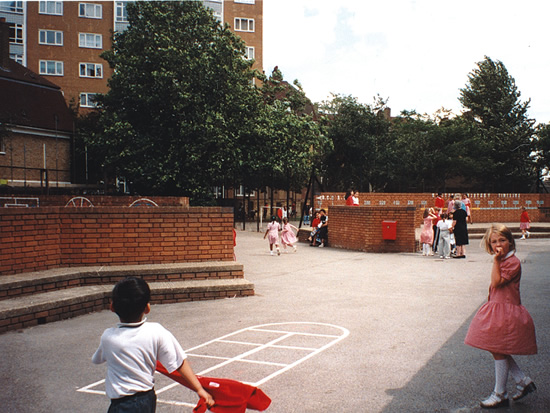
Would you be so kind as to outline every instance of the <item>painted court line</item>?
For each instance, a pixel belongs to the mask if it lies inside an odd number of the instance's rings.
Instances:
[[[220,362],[195,374],[203,376],[207,375],[216,376],[213,372],[234,363],[247,363],[253,370],[255,365],[261,365],[278,368],[273,372],[254,382],[239,380],[245,383],[257,387],[293,368],[331,347],[344,339],[350,334],[348,330],[342,327],[330,324],[309,322],[292,322],[288,323],[274,323],[259,325],[242,329],[225,335],[188,349],[185,351],[189,358],[199,358],[216,360]],[[288,350],[291,355],[294,351],[299,358],[289,363],[285,363],[278,360],[269,360],[269,354],[266,360],[260,360],[247,358],[254,355],[260,356],[262,352],[269,349]],[[250,348],[236,355],[229,356],[208,354],[209,347],[220,343]],[[104,384],[105,380],[101,380],[76,390],[79,392],[105,396],[105,391],[96,389]],[[156,402],[170,405],[195,407],[195,404],[182,401],[160,399]],[[307,346],[295,345],[285,345],[283,341],[307,339]],[[175,382],[156,390],[157,396],[179,385]],[[255,340],[247,340],[237,336],[245,336],[250,333],[255,336]],[[318,340],[322,342],[317,346],[313,346],[311,341]],[[265,343],[260,339],[263,335],[266,339]]]

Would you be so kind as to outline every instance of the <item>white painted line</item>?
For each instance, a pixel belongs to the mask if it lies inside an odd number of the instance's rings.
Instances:
[[[349,330],[339,326],[324,323],[304,322],[283,322],[265,324],[241,329],[185,350],[189,358],[195,357],[206,359],[218,360],[221,362],[196,373],[203,376],[234,363],[246,363],[252,366],[257,365],[280,367],[279,369],[255,382],[241,381],[247,384],[257,387],[293,368],[331,347],[349,336]],[[289,364],[266,360],[255,360],[247,358],[268,349],[278,349],[299,352],[300,358]],[[217,355],[201,354],[198,350],[217,343],[249,346],[253,348],[236,355],[227,357]],[[297,345],[284,345],[284,341],[293,338],[301,339],[309,337],[308,344],[316,338],[323,339],[324,344],[317,347],[305,347]],[[270,340],[266,343],[256,342],[262,340],[248,341],[239,340],[236,336],[247,332],[271,334]],[[92,389],[103,384],[106,380],[101,380],[76,390],[83,393],[106,395],[104,391]],[[169,400],[158,398],[157,403],[177,406],[194,407],[195,404],[181,401]],[[180,385],[175,382],[161,388],[156,389],[156,393],[159,395]],[[309,332],[310,328],[320,329],[321,333]],[[337,330],[339,334],[329,334],[330,330]],[[323,334],[323,329],[329,330]],[[233,336],[238,340],[232,340]],[[256,340],[259,335],[255,334]],[[273,339],[273,335],[278,336]],[[304,351],[308,354],[303,355]]]

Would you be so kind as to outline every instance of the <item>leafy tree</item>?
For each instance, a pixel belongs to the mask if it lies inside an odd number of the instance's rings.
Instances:
[[[102,55],[115,71],[109,82],[110,92],[98,98],[100,131],[89,133],[86,143],[103,156],[105,168],[125,177],[131,182],[134,190],[141,193],[191,196],[191,202],[199,202],[211,191],[211,187],[239,174],[241,152],[238,146],[240,135],[250,133],[255,115],[259,109],[260,97],[256,89],[250,86],[254,73],[251,69],[252,61],[244,59],[244,43],[230,31],[227,25],[221,26],[200,1],[150,2],[130,2],[127,9],[129,25],[126,31],[114,35],[113,48]]]
[[[327,158],[326,182],[331,190],[341,191],[352,187],[360,191],[383,190],[388,183],[389,155],[387,150],[391,147],[389,129],[390,122],[374,111],[371,106],[359,103],[357,99],[351,96],[333,95],[332,100],[323,104],[322,109],[324,114],[323,118],[324,132],[333,143],[333,150]]]
[[[466,87],[460,90],[459,100],[468,111],[465,115],[479,131],[480,141],[475,144],[480,164],[478,170],[480,180],[484,185],[484,190],[505,191],[521,191],[527,189],[536,180],[531,154],[533,150],[534,120],[528,118],[527,113],[530,101],[521,102],[518,88],[502,62],[485,57],[469,75]]]

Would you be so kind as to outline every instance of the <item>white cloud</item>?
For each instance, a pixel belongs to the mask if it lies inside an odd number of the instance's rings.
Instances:
[[[376,94],[389,98],[389,105],[395,114],[404,109],[432,113],[442,106],[460,112],[459,89],[465,86],[468,75],[486,55],[495,60],[501,60],[515,79],[524,101],[531,97],[531,115],[541,122],[550,122],[550,85],[546,73],[550,65],[547,42],[550,37],[550,26],[545,22],[550,6],[545,0],[525,0],[520,3],[510,0],[464,0],[460,2],[446,2],[439,0],[403,0],[383,1],[347,0],[343,1],[323,0],[264,0],[264,68],[268,75],[277,64],[288,81],[299,80],[307,94],[314,102],[328,98],[331,92],[356,96],[364,103],[370,103]]]

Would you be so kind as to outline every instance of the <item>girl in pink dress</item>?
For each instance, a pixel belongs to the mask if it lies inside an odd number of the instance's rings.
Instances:
[[[529,313],[521,304],[520,292],[521,264],[519,259],[515,255],[515,243],[512,233],[506,226],[493,224],[487,231],[483,239],[486,251],[494,256],[488,300],[478,311],[472,321],[465,339],[465,344],[491,352],[495,361],[495,389],[488,398],[480,403],[481,407],[492,408],[509,405],[509,401],[506,386],[509,372],[516,382],[517,392],[512,396],[512,400],[518,400],[535,391],[536,387],[532,379],[526,376],[516,363],[511,355],[531,355],[537,353],[537,348],[534,323]]]
[[[294,244],[298,241],[293,231],[293,229],[297,231],[299,229],[289,223],[288,218],[283,218],[283,224],[281,236],[281,242],[286,253],[286,245],[292,246],[294,252],[296,252],[297,248]]]
[[[270,255],[274,255],[273,247],[275,244],[277,255],[280,255],[280,251],[278,242],[280,227],[276,217],[272,215],[271,221],[267,226],[266,231],[264,235],[264,239],[268,237],[270,248]]]
[[[424,220],[423,227],[420,237],[420,241],[423,247],[423,256],[434,255],[431,247],[433,243],[434,234],[433,229],[433,220],[437,218],[434,208],[426,208],[423,216]]]

